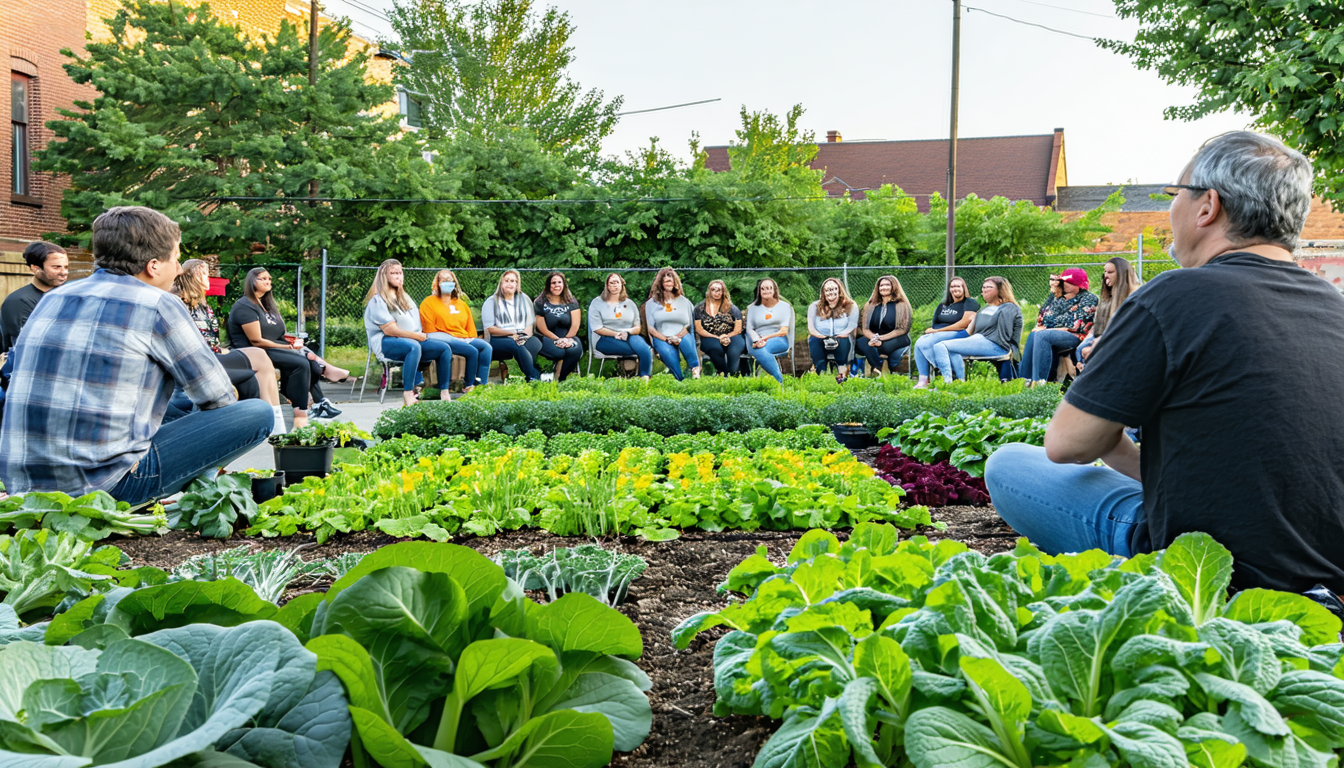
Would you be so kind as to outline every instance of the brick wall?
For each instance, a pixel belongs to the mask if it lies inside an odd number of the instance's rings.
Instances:
[[[1164,248],[1170,241],[1170,225],[1168,213],[1164,211],[1152,212],[1121,212],[1106,214],[1101,221],[1113,229],[1100,240],[1093,252],[1104,253],[1135,250],[1137,236],[1141,232],[1145,232],[1145,248],[1149,243],[1151,238],[1156,236]],[[1301,238],[1304,243],[1315,240],[1344,241],[1344,214],[1337,211],[1328,203],[1318,198],[1313,201],[1312,209],[1305,224]],[[1074,219],[1081,217],[1082,213],[1066,213],[1065,218]]]

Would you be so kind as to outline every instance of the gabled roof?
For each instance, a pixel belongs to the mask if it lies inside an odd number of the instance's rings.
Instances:
[[[982,198],[1001,196],[1014,200],[1028,200],[1039,206],[1051,205],[1055,202],[1056,188],[1067,184],[1062,128],[1051,134],[958,139],[957,198],[973,193]],[[928,208],[928,195],[937,192],[946,196],[946,178],[948,159],[948,140],[834,142],[820,143],[812,167],[824,171],[823,186],[832,196],[840,196],[849,188],[852,197],[861,198],[864,190],[892,184],[917,197],[922,211]],[[706,147],[708,168],[717,171],[729,170],[730,163],[726,146]]]

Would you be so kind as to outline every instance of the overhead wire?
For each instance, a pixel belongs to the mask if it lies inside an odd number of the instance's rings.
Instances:
[[[1045,3],[1034,0],[1018,0],[1016,1],[1034,5],[1059,10],[1103,18],[1114,19],[1119,18],[1111,14],[1105,14],[1101,13]]]
[[[975,11],[1023,25],[1037,28],[1054,33],[1080,39],[1096,42],[1097,38],[1085,35],[1079,34],[1037,23],[1027,21],[1002,14],[993,12],[982,8],[969,6],[962,6],[967,12]]]

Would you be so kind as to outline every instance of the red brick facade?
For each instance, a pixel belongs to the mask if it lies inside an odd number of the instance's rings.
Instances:
[[[1151,246],[1154,236],[1163,248],[1170,243],[1170,225],[1168,211],[1123,211],[1104,215],[1102,222],[1112,228],[1112,232],[1102,237],[1092,251],[1100,253],[1135,251],[1138,233],[1145,232],[1145,248]],[[1337,211],[1327,202],[1316,197],[1300,238],[1303,247],[1314,241],[1344,241],[1344,214]],[[1069,218],[1077,218],[1084,214],[1080,212],[1064,214]]]

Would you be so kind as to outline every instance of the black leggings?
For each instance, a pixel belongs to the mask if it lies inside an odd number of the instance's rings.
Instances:
[[[320,384],[320,365],[314,360],[309,360],[304,352],[288,349],[265,348],[265,352],[281,375],[281,390],[294,408],[306,411],[310,402],[320,402],[324,397]]]
[[[582,345],[575,338],[573,346],[563,349],[558,347],[555,340],[542,336],[541,341],[541,348],[539,356],[556,362],[555,377],[557,381],[562,381],[577,368],[583,353]]]
[[[218,360],[225,369],[232,383],[237,391],[239,400],[260,399],[260,389],[255,372],[251,367],[250,361],[240,350],[231,350],[218,356]]]
[[[729,343],[726,347],[721,343],[718,337],[701,337],[700,342],[702,351],[710,360],[717,374],[739,375],[742,355],[745,349],[745,340],[743,334],[738,334],[731,337]]]
[[[910,346],[909,335],[904,334],[895,338],[884,340],[879,347],[872,347],[866,337],[860,337],[857,342],[858,348],[867,360],[870,367],[875,371],[880,369],[884,357],[889,363],[889,367],[893,372],[900,358],[896,356],[902,354],[904,349]]]

